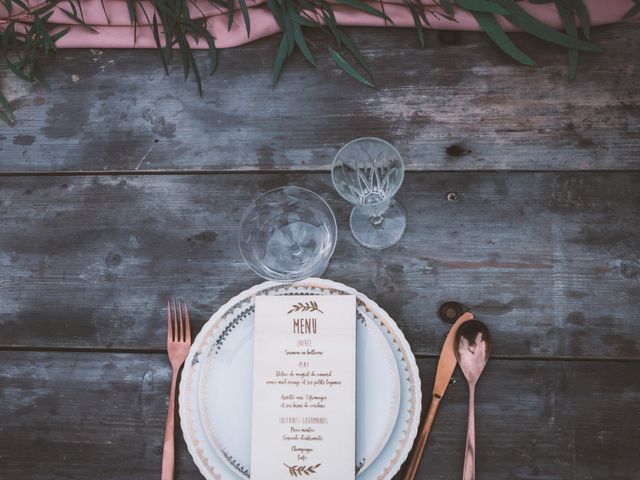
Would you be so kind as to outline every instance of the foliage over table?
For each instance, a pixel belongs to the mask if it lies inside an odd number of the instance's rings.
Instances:
[[[590,22],[587,9],[582,0],[530,0],[538,4],[554,3],[563,22],[565,32],[557,31],[530,15],[514,0],[440,0],[433,5],[425,5],[419,0],[401,0],[413,17],[420,47],[424,47],[424,30],[430,26],[430,17],[455,20],[454,6],[471,13],[485,32],[503,51],[522,64],[535,65],[534,61],[509,38],[497,21],[498,15],[525,32],[567,49],[570,79],[575,77],[579,51],[597,51],[602,48],[590,42]],[[336,64],[352,77],[373,88],[372,75],[367,62],[355,43],[337,23],[332,6],[338,4],[382,18],[392,23],[385,13],[382,1],[378,10],[361,0],[338,0],[333,4],[323,0],[267,0],[267,4],[282,31],[282,35],[274,61],[273,82],[277,82],[286,60],[297,48],[309,63],[315,66],[316,62],[305,35],[306,31],[313,29],[321,31],[326,38],[329,54]],[[0,20],[1,57],[8,67],[15,75],[29,82],[38,82],[46,88],[50,88],[38,62],[56,49],[55,42],[69,32],[69,27],[53,33],[49,21],[56,7],[81,27],[93,30],[84,20],[81,0],[46,0],[31,6],[23,0],[0,0],[8,12],[8,18]],[[214,36],[207,30],[207,18],[192,18],[188,8],[198,0],[149,0],[154,10],[147,12],[141,0],[126,0],[131,24],[135,27],[141,25],[141,19],[151,25],[155,41],[163,65],[167,73],[175,47],[180,58],[185,78],[193,72],[200,94],[202,94],[201,72],[189,43],[190,38],[207,41],[210,62],[207,74],[212,75],[216,69],[217,53]],[[0,91],[0,119],[7,123],[13,123],[12,108],[5,95]],[[228,13],[228,29],[232,26],[235,0],[205,0],[212,4],[226,9]],[[247,33],[251,28],[249,10],[245,0],[238,0]],[[630,17],[640,12],[640,0],[634,0],[635,5],[625,16]],[[576,19],[580,22],[581,27],[578,31]]]

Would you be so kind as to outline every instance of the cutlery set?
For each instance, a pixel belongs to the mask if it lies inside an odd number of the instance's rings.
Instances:
[[[465,454],[463,466],[463,480],[475,480],[475,415],[474,400],[475,386],[489,358],[491,351],[491,340],[488,328],[481,322],[475,319],[469,311],[459,316],[451,328],[444,342],[438,362],[432,397],[428,411],[420,426],[417,437],[406,464],[402,480],[414,480],[441,400],[447,389],[456,366],[459,365],[469,385],[469,410]],[[187,304],[180,301],[170,300],[167,305],[167,350],[172,369],[172,379],[165,433],[162,463],[162,480],[173,480],[174,474],[175,448],[174,444],[175,432],[175,398],[178,374],[188,355],[191,344],[189,313]]]

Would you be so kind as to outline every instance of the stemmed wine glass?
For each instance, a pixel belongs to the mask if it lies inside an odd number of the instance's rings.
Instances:
[[[406,215],[402,206],[393,199],[402,183],[404,175],[404,167],[401,155],[393,145],[381,139],[369,137],[354,140],[346,144],[338,152],[332,164],[332,179],[334,187],[343,198],[354,205],[350,218],[350,226],[355,239],[365,247],[379,249],[388,247],[396,243],[402,236],[406,227]]]
[[[247,209],[240,223],[239,238],[240,251],[245,261],[252,270],[264,278],[282,282],[299,280],[312,276],[317,276],[323,273],[335,248],[337,237],[337,227],[334,215],[327,203],[317,194],[304,188],[292,186],[287,186],[268,191],[256,199]]]

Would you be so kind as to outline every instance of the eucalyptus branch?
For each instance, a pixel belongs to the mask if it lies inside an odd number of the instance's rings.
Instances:
[[[523,65],[535,65],[534,60],[518,47],[502,29],[497,18],[502,17],[523,31],[568,50],[569,78],[575,78],[579,51],[600,51],[600,47],[590,42],[590,19],[583,0],[530,0],[536,3],[554,3],[563,22],[564,32],[557,31],[528,14],[516,0],[440,0],[426,6],[421,0],[403,0],[403,4],[413,18],[420,46],[425,46],[425,30],[430,28],[432,19],[456,20],[456,10],[465,10],[473,15],[482,29],[504,52]],[[277,82],[287,59],[297,49],[310,64],[316,66],[316,61],[312,51],[318,47],[307,39],[306,32],[311,29],[321,32],[332,60],[350,76],[368,86],[373,87],[371,72],[366,59],[353,40],[337,22],[333,7],[338,5],[383,19],[389,25],[394,24],[385,12],[383,0],[379,0],[379,9],[362,0],[335,0],[332,4],[325,0],[267,0],[267,5],[283,33],[274,59],[273,82]],[[28,82],[37,82],[49,88],[38,63],[56,49],[56,42],[68,32],[70,27],[54,27],[48,22],[56,9],[71,19],[74,25],[93,30],[85,21],[82,9],[82,0],[45,0],[29,6],[24,0],[0,0],[8,15],[0,21],[0,58],[14,74]],[[202,77],[192,49],[193,43],[205,42],[209,53],[209,76],[215,72],[217,61],[217,48],[206,17],[198,5],[198,0],[149,0],[154,10],[147,12],[141,0],[126,0],[130,22],[134,29],[134,43],[138,27],[144,24],[151,28],[155,44],[166,73],[175,54],[179,55],[185,79],[193,73],[200,95],[202,95]],[[234,0],[205,0],[228,14],[227,26],[231,29],[236,11]],[[12,108],[7,98],[0,91],[0,120],[13,124]],[[237,0],[248,37],[251,30],[249,10],[245,0]],[[628,11],[627,17],[640,13],[640,0],[634,0],[635,6]],[[192,19],[190,5],[200,15]],[[100,0],[106,17],[109,22],[104,0]]]
[[[50,88],[40,69],[39,60],[48,56],[49,52],[56,49],[56,42],[68,32],[69,28],[64,28],[54,33],[53,28],[48,22],[54,10],[63,0],[51,0],[31,7],[20,0],[1,0],[9,15],[9,17],[0,21],[0,57],[15,75],[31,83],[38,82],[48,89]],[[13,124],[15,120],[12,108],[7,98],[0,91],[0,119],[9,124]],[[17,14],[12,14],[15,6],[18,10]],[[74,4],[69,0],[64,0],[68,2],[74,8]],[[83,21],[78,17],[79,22]]]

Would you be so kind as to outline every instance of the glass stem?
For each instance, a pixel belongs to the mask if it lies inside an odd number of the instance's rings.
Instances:
[[[386,199],[374,205],[368,204],[364,204],[358,205],[354,208],[358,210],[361,215],[366,215],[368,218],[372,226],[377,227],[381,227],[384,221],[384,215],[388,209],[390,204],[390,199]]]
[[[369,216],[369,220],[373,226],[377,227],[381,226],[384,220],[384,218],[382,214],[377,214],[379,215],[373,215]]]
[[[302,249],[298,243],[296,242],[294,242],[290,247],[290,251],[291,255],[295,257],[300,256],[301,252],[302,254]]]

